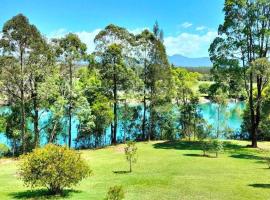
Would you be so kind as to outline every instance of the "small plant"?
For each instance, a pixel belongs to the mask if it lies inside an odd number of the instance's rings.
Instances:
[[[76,185],[80,181],[90,175],[91,171],[87,164],[75,150],[71,150],[65,147],[62,147],[51,144],[47,144],[44,148],[36,148],[33,152],[23,156],[20,165],[19,174],[26,186],[36,187],[40,186],[43,187],[47,187],[51,194],[58,194],[62,192],[65,187],[70,187]]]
[[[220,151],[221,153],[223,150],[223,142],[217,139],[214,139],[210,141],[210,152],[214,152],[216,155],[217,158]]]
[[[208,140],[205,140],[201,141],[201,148],[203,152],[203,156],[207,156],[207,152],[209,151],[211,147],[210,146],[210,142]]]
[[[128,142],[126,147],[125,148],[125,152],[126,158],[129,163],[130,167],[130,172],[132,172],[132,163],[136,163],[137,159],[137,150],[136,143],[134,142]]]
[[[112,186],[114,187],[110,187],[106,197],[105,200],[120,200],[124,199],[124,191],[122,186]]]
[[[1,158],[9,153],[10,150],[8,146],[4,144],[0,144],[0,158]]]
[[[265,160],[267,164],[269,169],[270,169],[270,157],[265,157]]]

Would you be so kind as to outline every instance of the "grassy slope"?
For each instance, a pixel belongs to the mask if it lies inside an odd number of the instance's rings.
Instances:
[[[175,143],[154,142],[152,143],[138,143],[138,162],[134,167],[134,173],[115,173],[112,171],[124,171],[128,169],[127,163],[123,154],[123,145],[99,150],[95,150],[82,151],[84,156],[89,162],[94,172],[93,176],[81,182],[72,192],[66,191],[67,196],[64,198],[77,200],[84,199],[104,199],[104,198],[109,187],[118,184],[123,185],[126,195],[126,199],[131,200],[135,199],[140,200],[171,200],[175,199],[196,200],[222,199],[231,200],[253,199],[260,200],[270,199],[270,171],[262,159],[265,154],[256,150],[249,149],[236,145],[228,147],[227,151],[218,158],[210,158],[198,156],[202,153],[198,149],[198,143],[179,142]],[[0,199],[46,199],[49,197],[41,190],[28,191],[16,177],[16,161],[4,160],[0,160]],[[270,143],[260,143],[260,147],[270,148]],[[237,142],[237,144],[246,145],[246,142]]]

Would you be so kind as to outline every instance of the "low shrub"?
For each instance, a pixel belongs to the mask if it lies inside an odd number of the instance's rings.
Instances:
[[[201,141],[201,148],[203,152],[203,155],[206,156],[207,156],[207,153],[215,153],[217,158],[218,156],[218,154],[223,151],[224,147],[223,149],[223,142],[217,139],[209,139],[211,140],[207,140]]]
[[[218,157],[218,154],[223,151],[223,142],[217,139],[213,139],[211,140],[210,141],[210,149],[209,151],[216,154],[216,157]]]
[[[124,191],[122,186],[112,186],[114,187],[110,187],[106,197],[105,200],[120,200],[124,199]]]
[[[9,153],[10,150],[8,146],[4,144],[0,144],[0,158],[1,158]]]
[[[49,192],[52,194],[57,194],[62,192],[64,188],[69,187],[76,185],[80,181],[90,175],[91,171],[89,167],[86,162],[82,159],[80,154],[74,150],[71,150],[65,147],[61,147],[53,144],[49,144],[44,147],[35,149],[32,153],[22,156],[19,171],[20,178],[21,178],[26,186],[39,187],[39,186],[48,188]]]

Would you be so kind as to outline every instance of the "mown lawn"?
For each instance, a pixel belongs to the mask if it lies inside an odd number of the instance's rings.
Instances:
[[[172,143],[159,141],[160,142],[142,143],[138,143],[138,161],[134,168],[134,172],[130,173],[125,173],[128,168],[128,164],[125,160],[123,149],[123,145],[97,150],[88,150],[82,151],[83,156],[89,163],[94,172],[92,176],[85,180],[71,190],[66,190],[64,196],[60,197],[47,196],[46,191],[41,189],[33,189],[32,191],[24,187],[22,182],[17,179],[16,170],[18,162],[8,159],[0,160],[0,200],[13,199],[67,199],[82,200],[87,199],[102,200],[106,195],[108,188],[115,185],[122,185],[125,191],[127,200],[195,200],[242,200],[246,199],[251,200],[265,200],[270,199],[270,170],[263,159],[266,154],[264,151],[245,148],[246,142],[239,142],[233,141],[233,145],[226,145],[226,151],[217,158],[202,157],[197,142],[176,142]],[[260,148],[270,149],[270,143],[259,143]]]

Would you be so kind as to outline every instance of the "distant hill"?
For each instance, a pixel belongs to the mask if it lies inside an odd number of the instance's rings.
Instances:
[[[205,57],[193,58],[186,57],[178,54],[171,56],[168,57],[170,63],[176,66],[189,67],[200,67],[202,66],[207,67],[211,67],[212,65],[211,61],[210,61],[209,57]]]

